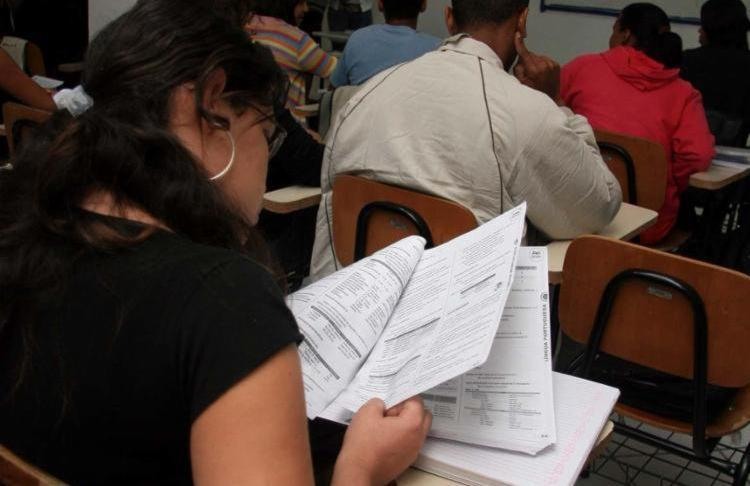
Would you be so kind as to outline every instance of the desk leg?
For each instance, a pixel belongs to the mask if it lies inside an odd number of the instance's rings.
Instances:
[[[730,195],[730,200],[731,210],[727,228],[728,237],[725,250],[722,253],[722,260],[720,260],[720,264],[727,267],[742,270],[743,250],[747,244],[750,233],[750,217],[747,213],[750,208],[750,204],[748,204],[748,195],[750,192],[750,185],[746,179],[735,184]]]
[[[742,250],[750,237],[750,224],[743,224],[743,211],[747,210],[747,204],[745,200],[750,188],[748,181],[739,181],[720,191],[711,192],[701,191],[700,198],[705,200],[703,213],[698,218],[695,225],[694,235],[690,244],[686,245],[679,253],[685,256],[731,268],[739,268]]]

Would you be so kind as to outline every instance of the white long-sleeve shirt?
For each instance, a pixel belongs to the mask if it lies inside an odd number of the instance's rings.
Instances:
[[[502,60],[486,45],[464,34],[447,40],[439,50],[380,74],[364,85],[337,114],[330,131],[323,165],[322,182],[323,200],[319,212],[311,269],[313,280],[333,273],[338,266],[331,243],[331,216],[332,184],[337,174],[352,174],[446,198],[469,208],[481,224],[526,200],[528,204],[527,217],[531,224],[550,239],[568,239],[602,229],[613,219],[619,209],[622,197],[618,182],[605,165],[598,150],[593,132],[586,119],[558,106],[546,95],[523,85],[503,68]]]

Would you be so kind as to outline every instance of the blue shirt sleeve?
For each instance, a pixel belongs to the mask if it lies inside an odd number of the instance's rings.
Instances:
[[[348,72],[349,70],[347,60],[347,54],[345,49],[341,57],[339,58],[337,66],[330,78],[330,81],[333,87],[337,87],[350,85],[349,77]]]

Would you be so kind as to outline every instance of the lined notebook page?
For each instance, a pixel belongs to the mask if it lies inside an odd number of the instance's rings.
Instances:
[[[557,431],[557,443],[533,457],[523,454],[436,439],[428,439],[415,466],[429,472],[470,485],[491,485],[548,486],[571,485],[576,481],[608,418],[619,395],[619,391],[615,388],[554,372],[553,382]]]

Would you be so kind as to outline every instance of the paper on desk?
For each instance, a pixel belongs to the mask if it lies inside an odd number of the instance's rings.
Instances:
[[[345,391],[336,400],[335,404],[356,412],[368,399],[379,397],[390,407],[481,365],[487,360],[513,280],[516,258],[523,230],[526,205],[523,205],[440,247],[425,251],[386,328],[368,360]]]
[[[745,169],[749,163],[750,165],[750,150],[741,148],[720,146],[715,147],[716,154],[714,163],[718,165],[723,165],[717,162],[729,162],[742,165],[740,166]]]
[[[424,251],[425,240],[419,237],[410,237],[350,266],[287,297],[287,304],[297,319],[300,330],[305,339],[298,349],[302,362],[302,369],[308,417],[313,418],[323,411],[348,384],[367,357],[381,334],[401,295]]]
[[[747,170],[750,166],[750,161],[746,162],[738,162],[730,160],[715,159],[713,162],[713,165],[716,166],[729,168],[743,170]]]
[[[557,443],[534,456],[439,439],[428,438],[416,464],[417,468],[469,485],[562,486],[574,484],[593,449],[619,395],[619,391],[612,387],[562,374],[553,373],[554,402],[557,430]]]
[[[426,405],[433,413],[431,436],[533,454],[554,443],[556,437],[553,396],[548,285],[547,248],[522,247],[519,252],[512,288],[504,309],[489,358],[485,364],[437,387],[422,395]]]
[[[39,75],[36,75],[31,78],[41,87],[48,90],[52,90],[57,88],[63,85],[64,81],[54,79]]]

